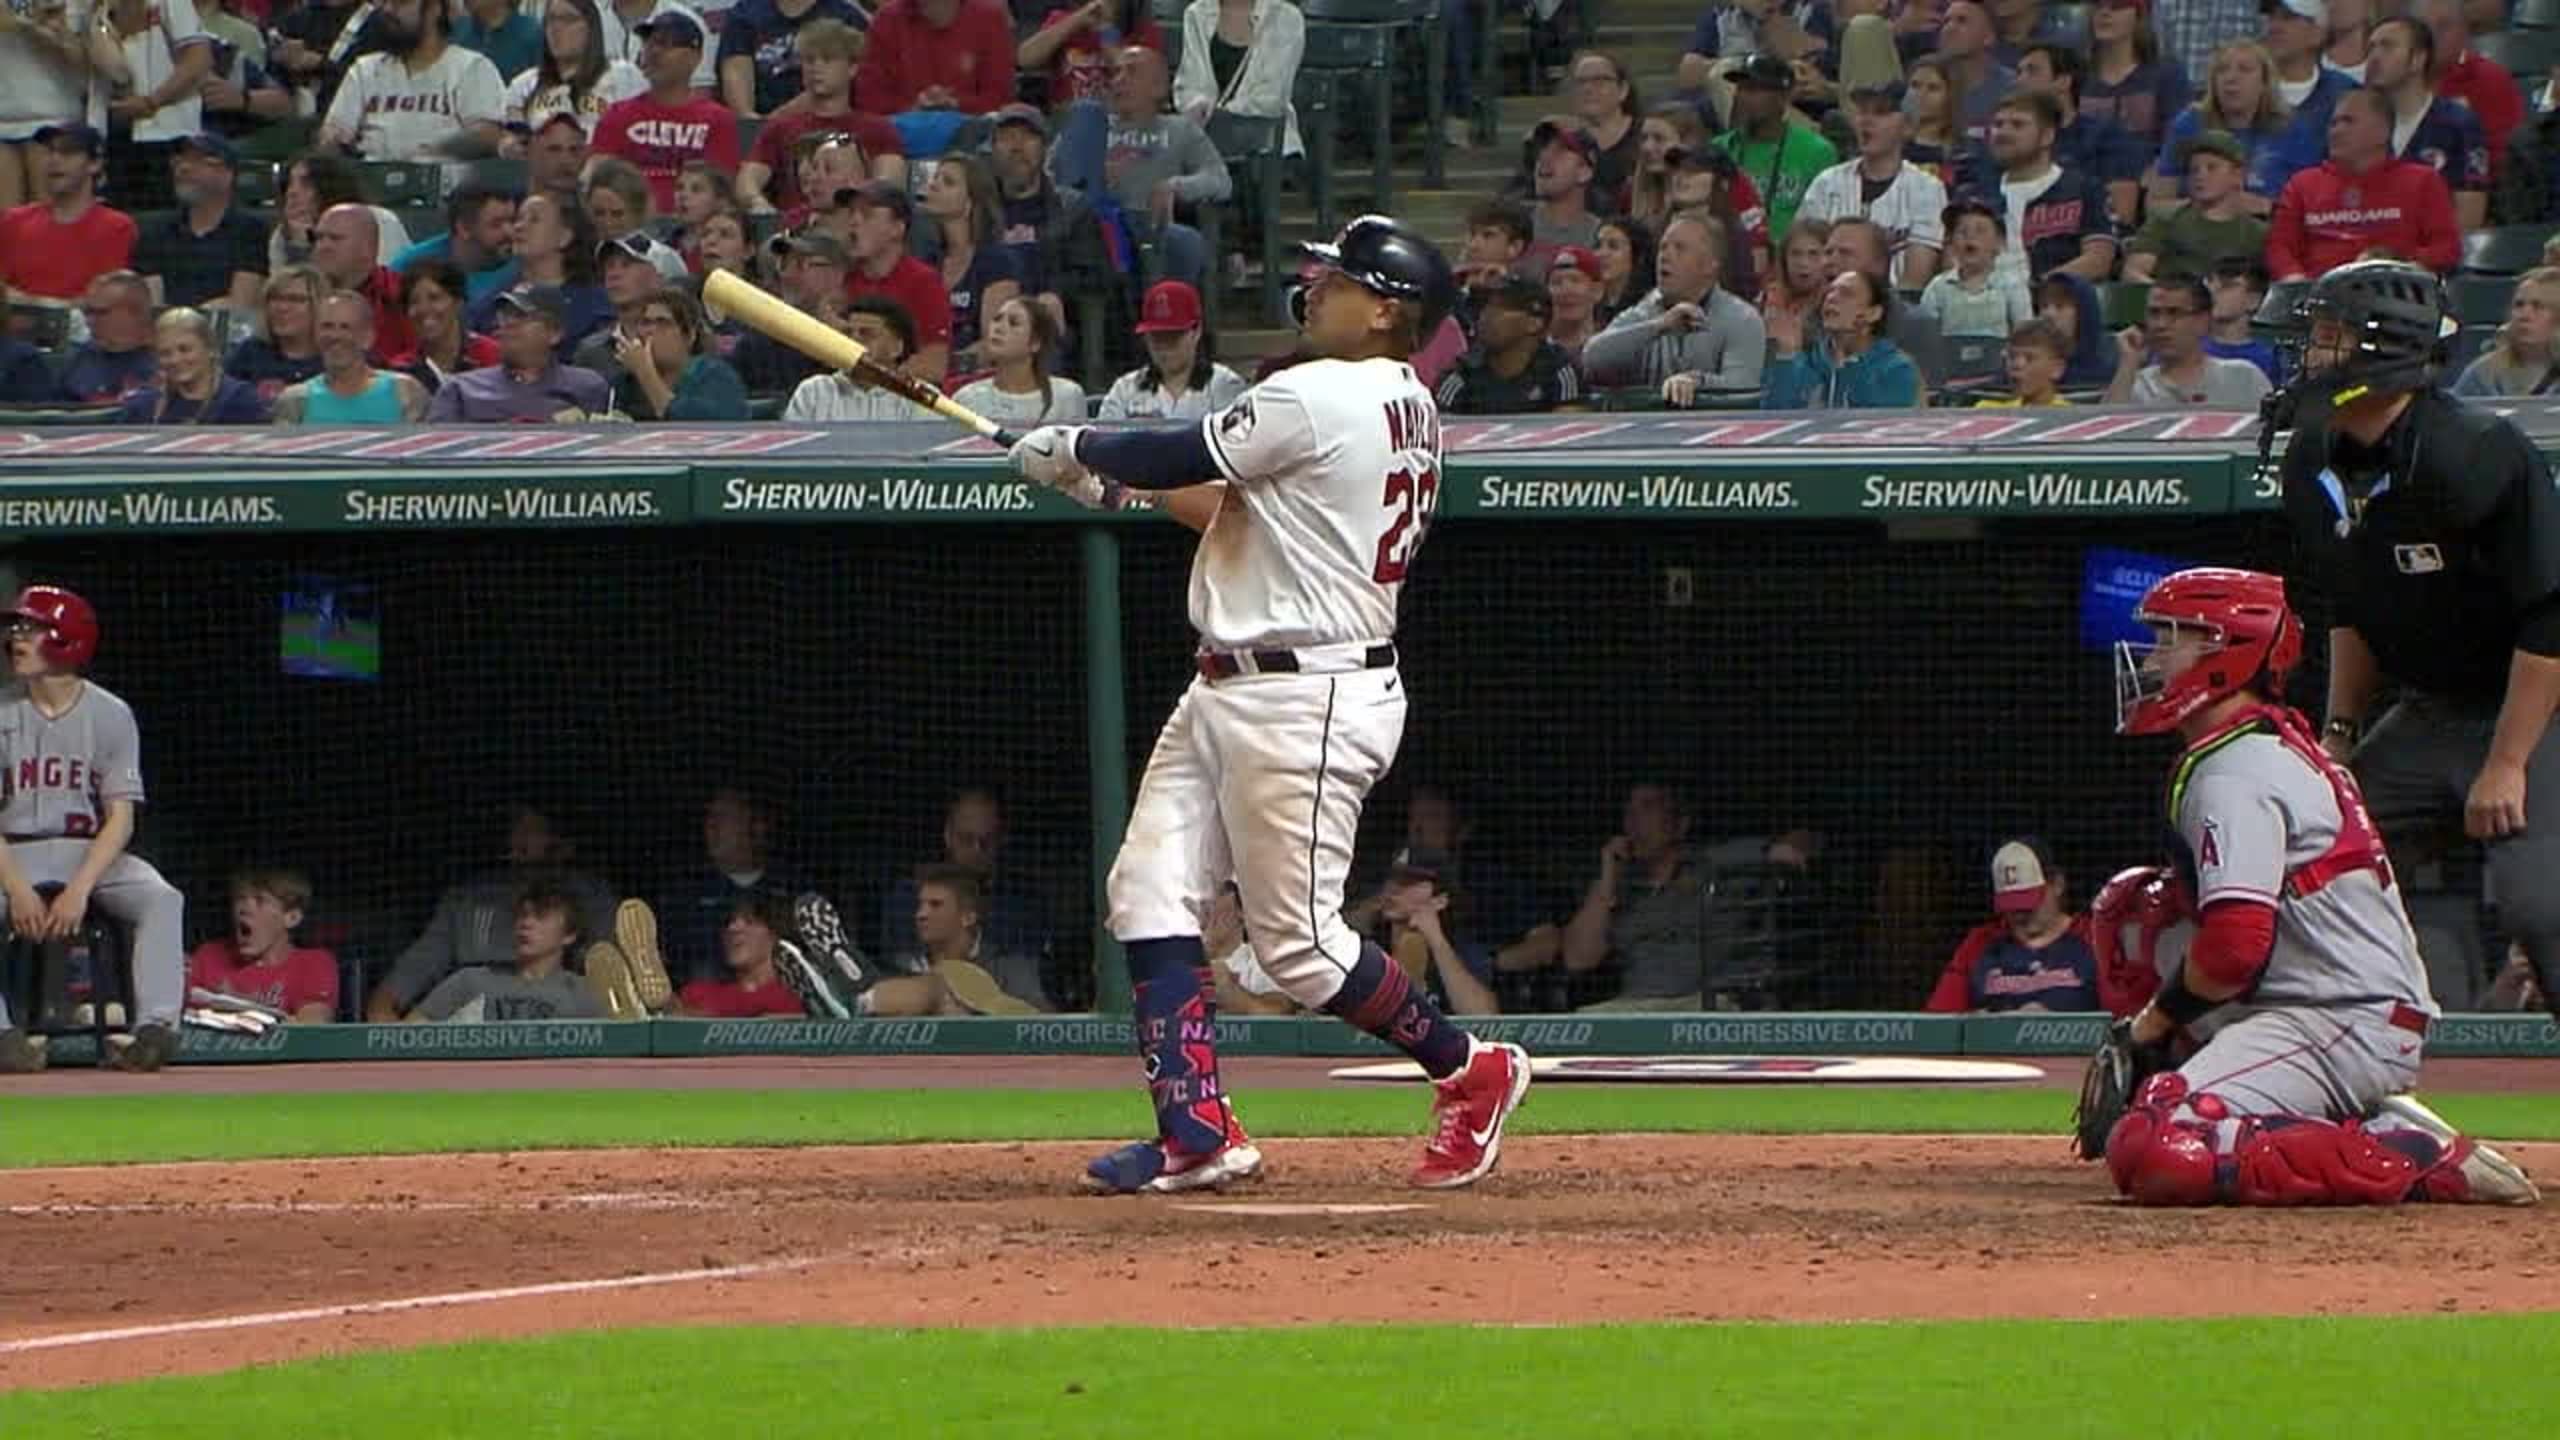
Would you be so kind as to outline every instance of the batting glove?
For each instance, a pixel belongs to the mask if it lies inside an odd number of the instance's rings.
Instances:
[[[1008,458],[1013,469],[1027,480],[1074,496],[1076,492],[1092,488],[1092,474],[1075,456],[1075,442],[1084,427],[1045,425],[1032,430],[1012,446]]]

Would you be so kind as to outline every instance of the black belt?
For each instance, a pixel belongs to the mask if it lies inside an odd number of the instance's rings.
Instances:
[[[1251,673],[1296,673],[1304,669],[1298,652],[1290,650],[1258,650],[1247,652],[1200,651],[1195,657],[1196,668],[1204,678],[1214,681]],[[1398,662],[1397,648],[1389,642],[1369,646],[1362,654],[1358,669],[1394,667]]]
[[[76,837],[56,834],[0,834],[0,839],[10,844],[17,844]]]

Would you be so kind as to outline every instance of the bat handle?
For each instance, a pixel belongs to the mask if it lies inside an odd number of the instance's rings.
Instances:
[[[994,444],[1009,450],[1020,441],[1020,435],[1010,429],[999,427],[988,437]]]

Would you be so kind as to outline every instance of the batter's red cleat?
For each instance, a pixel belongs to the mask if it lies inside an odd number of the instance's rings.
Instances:
[[[1498,1163],[1503,1131],[1509,1115],[1521,1104],[1532,1078],[1528,1054],[1518,1045],[1475,1041],[1466,1064],[1450,1076],[1435,1082],[1434,1133],[1411,1180],[1418,1188],[1449,1189],[1466,1187],[1493,1171]]]

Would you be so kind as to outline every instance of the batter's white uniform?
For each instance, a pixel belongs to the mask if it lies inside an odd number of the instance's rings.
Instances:
[[[1359,956],[1360,940],[1340,912],[1364,797],[1394,761],[1408,704],[1391,652],[1401,585],[1436,502],[1441,458],[1436,404],[1408,363],[1375,359],[1310,361],[1280,373],[1201,421],[1208,448],[1229,486],[1217,516],[1199,541],[1189,584],[1189,617],[1200,638],[1205,668],[1176,705],[1152,752],[1107,889],[1111,934],[1123,941],[1196,935],[1219,885],[1233,875],[1261,967],[1299,1003],[1315,1009],[1330,1000]],[[1211,679],[1209,662],[1224,659],[1241,673]]]

